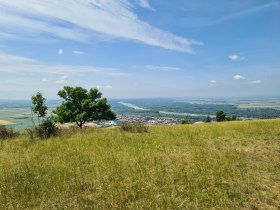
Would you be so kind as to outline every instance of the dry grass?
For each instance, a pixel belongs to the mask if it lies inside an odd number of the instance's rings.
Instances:
[[[117,129],[96,129],[92,131],[88,130],[67,137],[63,136],[46,141],[30,142],[27,137],[22,136],[16,140],[7,142],[0,140],[0,209],[280,209],[280,120],[270,120],[268,121],[234,122],[203,124],[197,125],[161,126],[149,126],[149,133],[130,133],[121,131]]]

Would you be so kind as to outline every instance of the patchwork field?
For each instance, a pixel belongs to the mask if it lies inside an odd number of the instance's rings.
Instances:
[[[117,128],[86,130],[44,141],[30,142],[27,136],[21,136],[17,139],[5,141],[0,140],[0,209],[280,209],[280,120],[264,120],[258,121],[217,123],[194,125],[162,126],[151,126],[148,133],[130,133],[121,131]]]

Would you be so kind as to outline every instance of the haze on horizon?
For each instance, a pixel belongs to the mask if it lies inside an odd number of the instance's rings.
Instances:
[[[30,0],[0,0],[0,76],[1,80],[0,99],[29,99],[31,95],[38,91],[42,92],[47,98],[56,98],[57,91],[66,85],[98,88],[106,97],[113,98],[187,97],[214,97],[279,96],[280,82],[280,0],[247,0],[241,1],[219,0],[214,2],[198,0],[176,0],[172,1],[150,0]]]

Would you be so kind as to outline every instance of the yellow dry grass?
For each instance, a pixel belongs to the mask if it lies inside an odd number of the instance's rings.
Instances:
[[[0,209],[280,209],[280,120],[265,120],[263,121],[233,122],[193,125],[163,126],[151,126],[148,133],[132,133],[124,132],[117,128],[113,129],[99,129],[80,131],[71,136],[54,138],[46,141],[30,142],[26,135],[10,141],[0,141]]]

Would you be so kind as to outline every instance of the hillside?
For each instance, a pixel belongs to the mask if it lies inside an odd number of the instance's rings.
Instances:
[[[134,209],[280,209],[280,120],[215,123],[195,125],[161,126],[149,126],[149,132],[136,134],[124,132],[117,129],[104,129],[88,130],[76,134],[44,141],[30,142],[27,137],[22,136],[17,139],[8,141],[0,141],[0,209],[123,209],[127,208]]]

